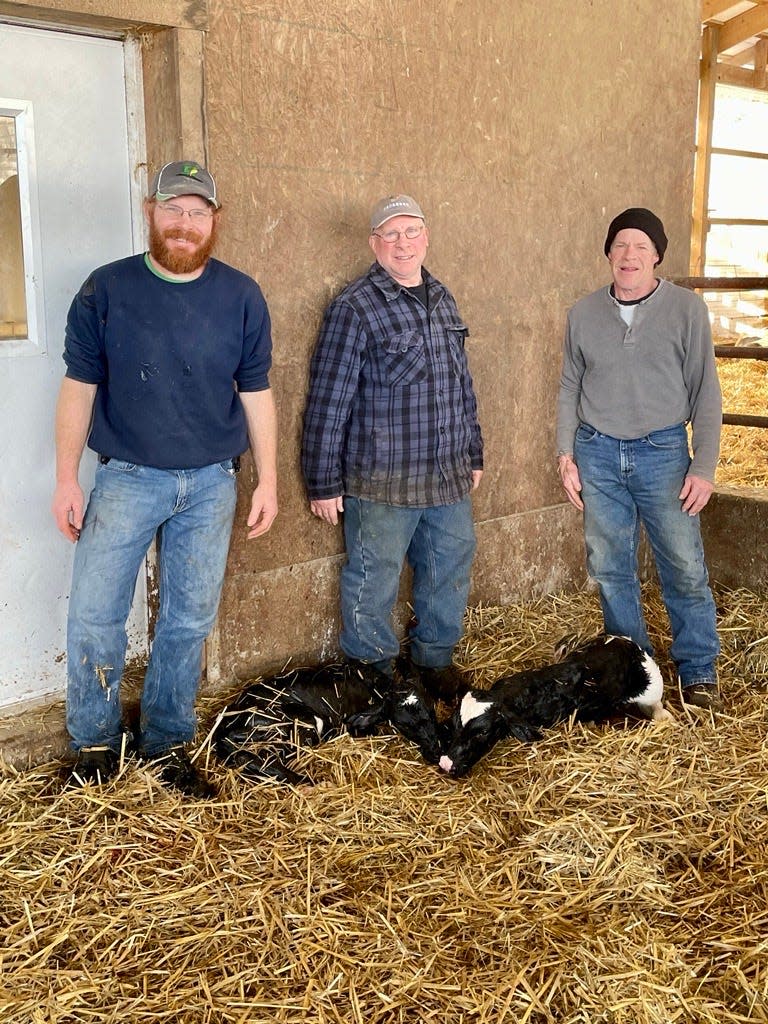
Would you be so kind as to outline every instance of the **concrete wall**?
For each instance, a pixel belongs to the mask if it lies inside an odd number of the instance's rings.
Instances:
[[[716,490],[702,514],[702,531],[708,568],[712,579],[730,588],[745,588],[761,595],[768,591],[768,488],[753,488],[720,485]]]
[[[47,0],[0,0],[0,14],[137,33],[143,44],[148,163],[184,156],[205,156],[217,177],[227,216],[220,255],[258,278],[273,314],[275,347],[273,383],[280,409],[281,515],[267,538],[246,543],[244,525],[252,469],[247,461],[219,623],[209,645],[208,664],[213,681],[335,651],[338,572],[342,557],[342,533],[310,517],[299,474],[298,447],[309,359],[324,307],[341,286],[368,265],[367,214],[374,200],[395,189],[415,194],[428,214],[432,243],[427,266],[453,290],[471,331],[468,347],[486,440],[486,474],[475,499],[479,544],[471,601],[498,603],[567,587],[584,579],[579,515],[562,503],[553,457],[554,410],[564,313],[572,301],[608,280],[602,246],[608,221],[627,205],[649,205],[663,217],[671,242],[663,267],[670,277],[687,274],[700,23],[699,0],[612,2],[444,0],[437,6],[420,0],[207,0]]]
[[[699,2],[620,4],[481,0],[435,4],[292,0],[210,0],[205,49],[209,156],[228,209],[223,254],[259,279],[273,311],[275,346],[274,386],[281,410],[281,514],[269,538],[248,544],[236,532],[214,650],[224,676],[334,649],[338,571],[343,547],[341,533],[310,517],[300,479],[297,456],[308,362],[324,307],[333,294],[368,265],[367,213],[378,196],[397,190],[416,194],[428,216],[432,241],[427,266],[453,290],[471,333],[468,346],[486,440],[486,474],[475,499],[479,544],[471,600],[497,603],[573,585],[584,578],[579,516],[563,503],[552,456],[554,407],[565,309],[577,298],[607,280],[603,241],[611,216],[630,205],[649,205],[663,217],[671,242],[664,268],[670,276],[687,272],[699,37]]]

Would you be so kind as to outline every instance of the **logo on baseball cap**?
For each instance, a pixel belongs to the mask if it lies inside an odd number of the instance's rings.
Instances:
[[[411,216],[426,219],[418,203],[410,196],[403,194],[389,195],[376,203],[371,214],[370,228],[372,232],[388,220],[397,216]]]
[[[149,194],[161,202],[184,195],[199,195],[217,208],[221,205],[217,199],[215,182],[211,174],[200,164],[194,161],[176,161],[165,164],[155,176]]]

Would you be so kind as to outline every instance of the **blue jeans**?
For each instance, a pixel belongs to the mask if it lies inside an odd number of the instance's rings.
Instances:
[[[476,545],[470,498],[454,504],[425,508],[400,507],[344,496],[344,528],[347,556],[341,575],[342,630],[339,645],[348,657],[371,663],[388,661],[398,655],[400,646],[392,624],[392,613],[398,592],[401,573],[406,556],[413,570],[412,603],[416,624],[411,631],[411,658],[420,666],[440,668],[451,664],[454,647],[461,637],[469,590],[471,565]]]
[[[686,431],[683,425],[672,426],[633,440],[619,440],[603,434],[584,424],[577,431],[574,454],[581,478],[585,536],[589,574],[598,582],[606,632],[628,636],[649,652],[653,652],[643,616],[637,563],[640,521],[644,526],[653,551],[665,606],[669,616],[673,640],[670,653],[677,665],[682,685],[716,681],[715,660],[719,652],[715,606],[708,582],[698,515],[692,517],[682,510],[679,494],[690,465]]]
[[[235,473],[231,461],[191,470],[161,470],[113,459],[99,466],[75,553],[68,619],[67,725],[73,748],[105,744],[119,751],[123,732],[119,692],[127,644],[125,627],[140,567],[154,536],[158,536],[159,610],[141,702],[141,749],[149,756],[194,737],[196,726],[194,705],[201,674],[203,643],[213,624],[220,597],[236,500]]]

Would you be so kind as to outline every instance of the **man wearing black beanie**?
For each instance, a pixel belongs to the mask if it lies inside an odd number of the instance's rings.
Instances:
[[[636,229],[646,234],[655,247],[658,258],[655,265],[657,266],[662,262],[667,247],[668,241],[662,221],[653,213],[649,210],[644,208],[630,208],[615,217],[609,226],[604,248],[605,255],[610,258],[610,250],[618,233],[625,229]]]
[[[711,710],[721,709],[715,662],[719,651],[714,602],[709,588],[698,515],[712,494],[722,418],[721,398],[707,309],[700,296],[655,276],[668,245],[663,223],[651,210],[633,206],[612,219],[603,248],[611,267],[612,283],[579,301],[568,314],[558,406],[557,439],[560,478],[569,501],[583,512],[588,568],[599,587],[606,632],[628,636],[652,654],[642,610],[637,555],[640,522],[644,525],[655,559],[674,640],[669,651],[676,664],[685,703]],[[691,425],[691,454],[686,426]]]

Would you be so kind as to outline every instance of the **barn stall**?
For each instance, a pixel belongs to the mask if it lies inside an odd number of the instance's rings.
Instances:
[[[388,1022],[628,1023],[768,1020],[766,957],[766,613],[763,592],[717,588],[726,714],[715,719],[681,707],[664,654],[669,641],[657,594],[648,586],[652,631],[666,673],[673,724],[562,725],[531,746],[505,741],[460,784],[436,774],[400,739],[339,740],[300,755],[299,764],[318,784],[304,789],[252,786],[216,764],[206,741],[232,686],[288,659],[326,655],[333,647],[340,538],[309,521],[295,454],[307,363],[323,305],[368,259],[360,230],[371,202],[394,187],[417,193],[429,211],[434,241],[430,267],[454,289],[473,331],[469,343],[488,442],[488,473],[476,507],[480,548],[462,662],[483,685],[501,672],[549,662],[562,635],[591,636],[600,626],[595,595],[578,589],[583,561],[578,518],[564,505],[549,455],[563,313],[572,301],[605,280],[602,241],[613,212],[633,203],[659,209],[672,240],[665,267],[670,275],[686,274],[700,17],[699,1],[570,4],[450,2],[436,21],[433,5],[171,1],[161,6],[140,0],[2,1],[0,16],[123,36],[137,42],[144,77],[145,155],[151,167],[172,155],[206,153],[227,197],[228,220],[223,257],[258,276],[273,310],[276,341],[274,383],[280,397],[283,484],[281,527],[258,549],[235,537],[219,627],[209,646],[199,757],[222,789],[212,805],[182,802],[133,761],[105,790],[62,791],[60,702],[23,710],[28,745],[39,767],[0,769],[2,924],[0,1019],[10,1024]],[[761,481],[763,448],[723,482]],[[727,520],[710,534],[733,565],[733,534]],[[79,207],[62,184],[61,209]]]
[[[731,1024],[768,1019],[766,779],[768,775],[768,610],[762,596],[717,588],[725,714],[683,709],[662,656],[672,724],[620,721],[602,726],[563,724],[535,743],[501,742],[467,779],[455,783],[423,763],[413,747],[391,734],[356,741],[347,736],[299,754],[299,765],[317,783],[311,788],[245,784],[236,773],[216,765],[205,742],[198,755],[222,790],[216,803],[185,802],[162,787],[148,768],[129,762],[108,788],[62,792],[60,764],[49,764],[23,772],[5,766],[0,774],[2,922],[0,1017],[6,1024],[147,1024],[150,1020],[183,1024],[491,1022],[671,1024],[695,1021]],[[589,637],[600,629],[596,595],[586,591],[523,604],[472,609],[460,659],[481,685],[504,671],[548,663],[562,635]],[[658,593],[646,586],[651,635],[661,655],[670,641]],[[212,727],[221,709],[221,697],[204,702],[204,722]]]

